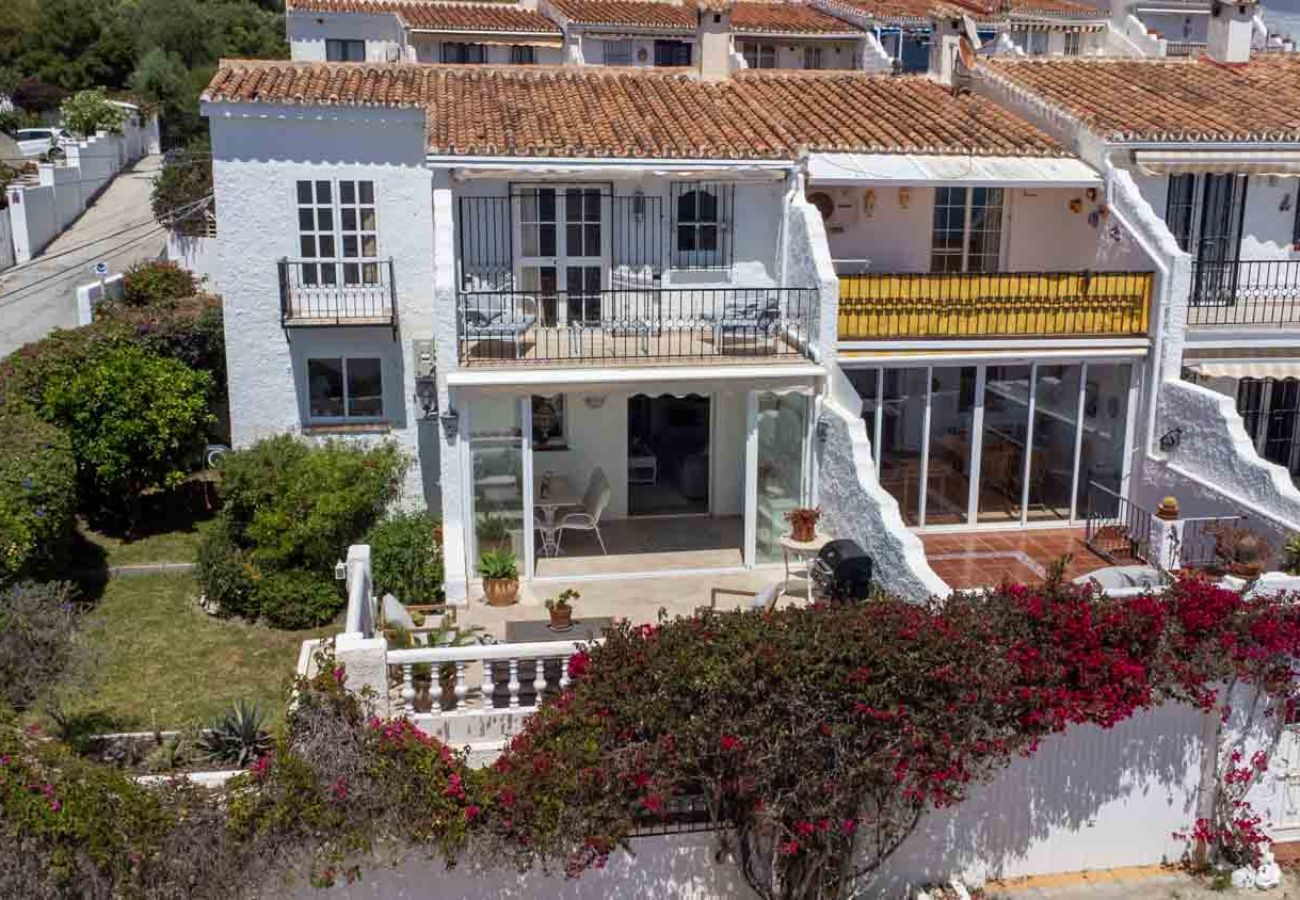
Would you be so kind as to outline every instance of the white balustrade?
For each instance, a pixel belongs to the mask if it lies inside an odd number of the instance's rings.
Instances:
[[[432,716],[442,716],[527,710],[541,704],[547,690],[561,690],[569,684],[568,661],[575,654],[595,642],[565,642],[494,643],[490,645],[422,647],[387,651],[387,664],[401,671],[400,710],[408,714],[415,713],[416,688],[414,666],[427,666],[431,672]],[[450,697],[445,697],[440,673],[447,664],[454,666],[455,674]],[[468,669],[475,664],[483,666],[478,693],[471,693]],[[521,680],[521,662],[533,665],[532,679]],[[498,708],[496,695],[503,687],[507,694]],[[547,677],[547,662],[552,663],[552,677]]]

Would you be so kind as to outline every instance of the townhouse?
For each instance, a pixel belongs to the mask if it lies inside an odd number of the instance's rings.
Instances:
[[[293,60],[462,63],[559,63],[629,67],[701,68],[704,41],[724,42],[726,68],[835,69],[918,72],[927,70],[933,19],[976,22],[981,40],[1005,51],[1039,55],[1137,55],[1161,53],[1163,48],[1140,23],[1115,23],[1110,12],[1077,0],[789,0],[742,0],[703,4],[694,0],[530,0],[521,4],[441,0],[295,0],[286,7],[286,24]]]
[[[1146,504],[1154,503],[1157,485],[1178,492],[1204,514],[1239,513],[1266,522],[1274,533],[1275,550],[1300,524],[1300,497],[1291,481],[1300,473],[1300,435],[1297,431],[1300,319],[1295,303],[1300,294],[1300,58],[1293,53],[1252,52],[1257,10],[1252,2],[1218,7],[1208,21],[1206,53],[1194,59],[985,61],[975,73],[976,89],[1034,121],[1106,175],[1108,196],[1126,196],[1152,228],[1150,237],[1162,246],[1160,265],[1175,286],[1160,364],[1162,383],[1152,415],[1157,442],[1145,455],[1148,468]]]

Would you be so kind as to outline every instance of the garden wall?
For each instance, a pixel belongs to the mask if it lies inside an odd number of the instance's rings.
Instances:
[[[1047,739],[1034,757],[1016,760],[988,785],[975,787],[964,804],[928,815],[867,891],[866,896],[901,897],[909,887],[960,876],[1002,878],[1175,861],[1185,848],[1172,834],[1189,828],[1197,817],[1203,752],[1212,739],[1214,719],[1186,705],[1171,704],[1142,714],[1109,730],[1087,725]],[[442,900],[489,898],[682,898],[748,900],[753,896],[730,863],[714,863],[715,838],[708,833],[650,837],[634,840],[635,857],[618,852],[603,871],[590,872],[575,882],[534,872],[524,876],[499,871],[476,873],[464,867],[446,873],[437,861],[412,860],[395,869],[365,870],[361,884],[319,893],[302,888],[293,897],[340,897],[388,900],[436,895]],[[1236,721],[1229,727],[1245,733],[1247,726]],[[1257,804],[1259,813],[1272,811],[1266,802]]]
[[[0,209],[0,272],[10,268],[16,264],[9,208]]]

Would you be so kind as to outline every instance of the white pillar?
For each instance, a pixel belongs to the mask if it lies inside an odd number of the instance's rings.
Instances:
[[[1179,505],[1174,497],[1166,497],[1160,503],[1152,519],[1151,532],[1149,540],[1150,562],[1162,570],[1171,571],[1181,568],[1181,549],[1184,524],[1179,518]]]

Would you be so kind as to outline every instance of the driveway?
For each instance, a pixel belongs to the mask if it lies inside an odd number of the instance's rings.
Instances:
[[[56,329],[77,326],[75,287],[96,280],[91,268],[98,261],[107,261],[113,274],[121,271],[138,261],[159,257],[166,249],[166,232],[151,219],[150,196],[153,182],[161,167],[162,156],[147,156],[117,176],[93,204],[75,222],[32,261],[0,273],[0,358]]]

